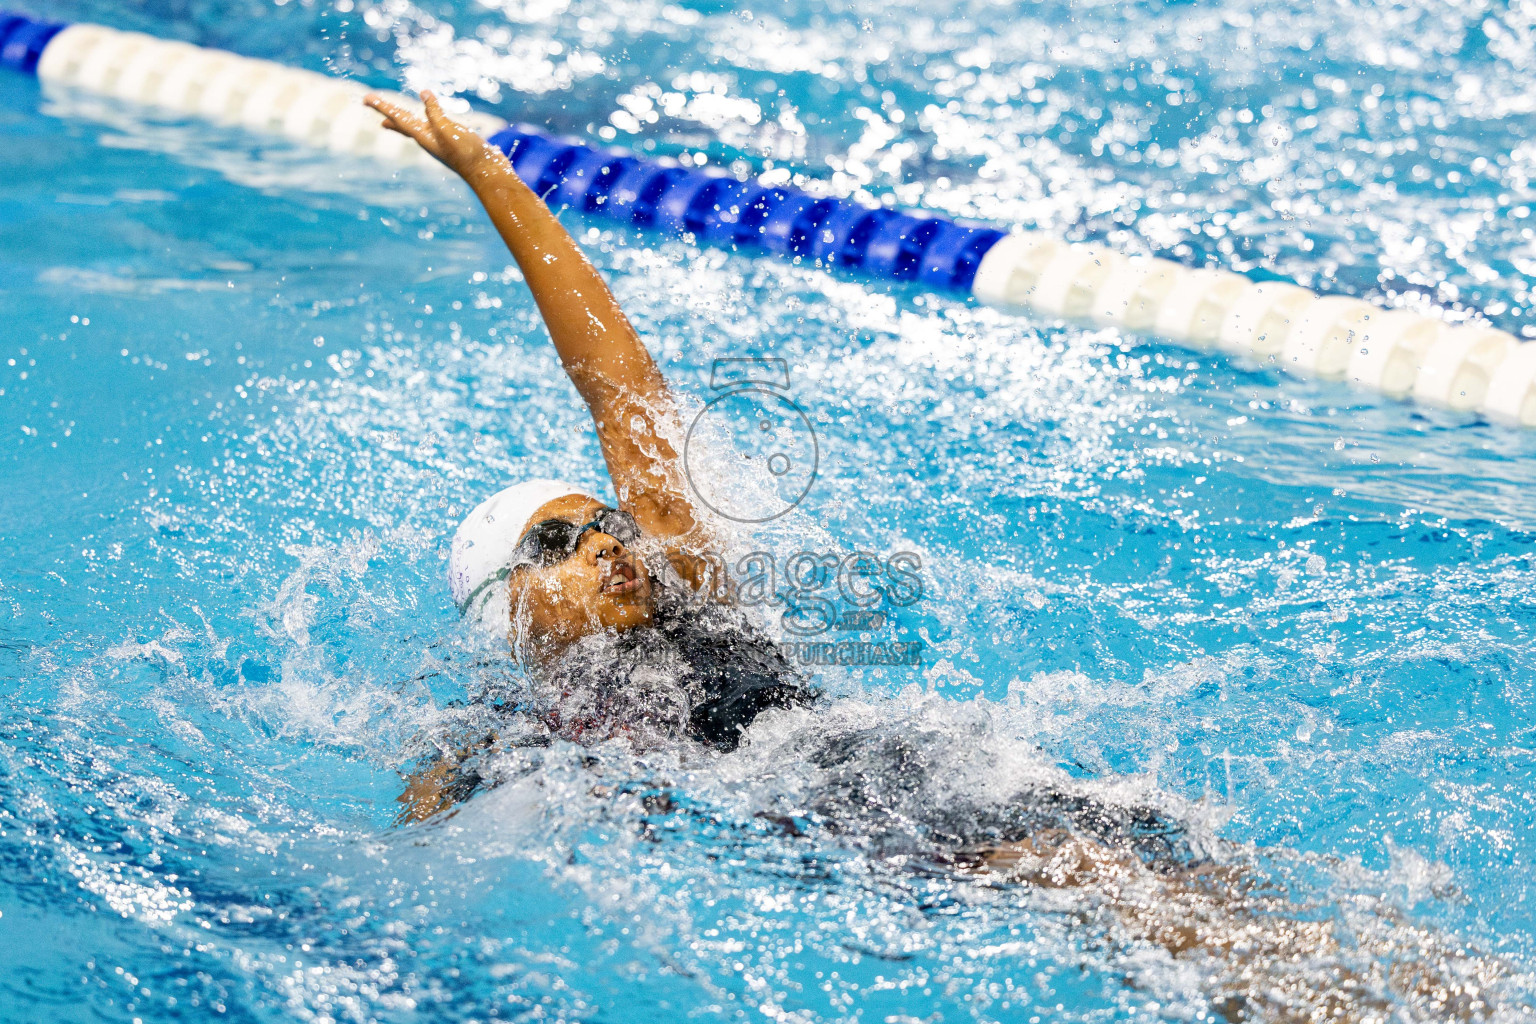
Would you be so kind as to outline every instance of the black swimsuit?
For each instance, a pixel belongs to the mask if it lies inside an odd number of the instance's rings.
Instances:
[[[843,730],[832,729],[809,733],[782,753],[817,770],[817,780],[796,797],[801,809],[823,826],[884,857],[913,856],[941,861],[964,860],[967,852],[983,851],[1052,832],[1061,832],[1129,852],[1154,869],[1183,866],[1200,859],[1183,825],[1165,812],[1147,805],[1120,805],[1048,784],[1024,785],[1000,799],[955,792],[948,779],[951,765],[945,752],[955,744],[955,736],[921,728],[893,728],[889,724]]]
[[[674,600],[664,587],[653,624],[616,634],[597,634],[577,642],[553,665],[536,673],[533,703],[501,704],[479,699],[466,708],[484,728],[495,717],[503,723],[458,759],[445,794],[457,803],[493,781],[480,775],[478,754],[493,742],[520,747],[544,746],[556,736],[587,743],[624,735],[643,749],[690,738],[722,751],[734,751],[755,719],[768,709],[810,706],[822,696],[787,661],[778,645],[733,610],[716,604]],[[788,822],[801,815],[884,856],[910,856],[944,862],[1054,829],[1134,852],[1150,866],[1173,866],[1197,860],[1181,824],[1151,807],[1122,807],[1048,786],[1027,787],[1000,801],[936,793],[933,754],[952,745],[955,739],[892,723],[870,728],[801,731],[781,754],[817,772],[817,781],[783,808],[765,808],[760,817]]]
[[[790,665],[776,644],[732,609],[695,602],[671,610],[661,601],[653,624],[616,634],[602,634],[580,640],[551,667],[539,673],[538,689],[552,700],[549,722],[556,733],[581,739],[641,731],[658,739],[689,737],[723,751],[734,750],[757,716],[770,709],[810,705],[819,695]]]
[[[587,637],[577,642],[552,666],[534,673],[534,699],[509,699],[486,692],[445,708],[443,728],[423,738],[436,749],[426,762],[448,767],[450,774],[441,791],[455,804],[493,783],[481,770],[483,754],[494,746],[529,748],[546,746],[557,737],[592,743],[624,734],[644,747],[690,738],[722,751],[736,750],[745,731],[765,710],[809,705],[821,696],[789,664],[776,644],[732,609],[678,597],[675,588],[658,587],[658,610],[652,625]]]

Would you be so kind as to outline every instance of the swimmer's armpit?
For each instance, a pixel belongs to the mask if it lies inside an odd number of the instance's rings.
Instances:
[[[688,539],[689,546],[707,546],[670,437],[681,436],[676,404],[660,371],[600,275],[544,202],[517,176],[506,157],[469,128],[448,118],[431,92],[422,93],[427,115],[423,118],[378,96],[368,96],[366,103],[385,116],[385,126],[411,137],[471,185],[525,276],[564,368],[592,414],[608,470],[622,507],[633,515],[647,534],[664,541]]]

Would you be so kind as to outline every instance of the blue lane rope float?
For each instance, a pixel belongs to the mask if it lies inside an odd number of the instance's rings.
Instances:
[[[1412,311],[1383,309],[1359,299],[1317,294],[1290,283],[1253,281],[1235,272],[1185,266],[1163,258],[1125,255],[1095,244],[1071,243],[1029,230],[1004,231],[935,216],[867,206],[616,150],[596,147],[472,111],[459,117],[508,154],[518,175],[553,205],[716,244],[810,260],[883,279],[972,294],[990,305],[1150,335],[1197,350],[1226,352],[1270,362],[1303,376],[1338,380],[1515,425],[1536,426],[1536,345],[1483,324],[1454,324]],[[93,24],[61,24],[0,12],[0,62],[50,84],[277,134],[316,148],[404,163],[431,162],[413,142],[379,127],[379,117],[360,103],[368,89],[351,81]],[[394,99],[419,110],[413,99],[396,95]]]
[[[792,256],[804,256],[891,280],[915,281],[946,290],[969,290],[984,254],[1004,235],[997,229],[959,224],[940,217],[916,216],[835,199],[819,198],[794,188],[745,182],[716,171],[697,170],[551,137],[529,126],[510,126],[492,134],[488,140],[506,152],[519,176],[550,203],[676,234],[691,233],[701,241]]]

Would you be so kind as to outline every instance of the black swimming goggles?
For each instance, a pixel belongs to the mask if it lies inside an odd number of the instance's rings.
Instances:
[[[589,531],[598,530],[626,545],[632,544],[640,538],[640,528],[631,514],[620,510],[603,509],[591,523],[579,524],[557,518],[545,520],[530,526],[514,549],[507,565],[480,583],[459,606],[460,615],[465,615],[490,586],[508,578],[511,571],[525,565],[546,567],[558,564],[571,556],[579,546],[582,537]]]
[[[612,509],[602,509],[593,521],[580,525],[556,517],[531,525],[514,549],[508,565],[508,572],[523,565],[552,566],[570,557],[577,549],[583,536],[590,531],[597,530],[627,545],[635,542],[640,537],[640,530],[636,521],[628,512]]]

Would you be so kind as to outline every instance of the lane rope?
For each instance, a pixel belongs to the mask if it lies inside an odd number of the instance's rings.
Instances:
[[[1453,324],[1415,311],[1385,309],[1359,299],[1320,295],[1290,283],[1253,281],[1235,272],[1186,266],[1163,258],[1125,255],[1097,244],[1067,242],[1029,229],[1013,231],[817,196],[797,188],[738,179],[723,172],[586,144],[473,111],[458,116],[507,153],[520,177],[555,206],[740,249],[754,249],[940,290],[969,292],[988,305],[1149,335],[1199,351],[1239,354],[1302,376],[1333,380],[1514,425],[1536,427],[1536,344],[1483,324]],[[55,85],[284,137],[313,148],[404,164],[432,162],[413,142],[379,127],[379,117],[359,102],[369,90],[358,83],[221,51],[91,24],[61,24],[0,12],[0,63]],[[395,100],[419,110],[413,98],[390,93]]]

